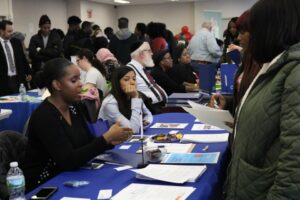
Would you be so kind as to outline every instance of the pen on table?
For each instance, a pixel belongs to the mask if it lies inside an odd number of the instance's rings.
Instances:
[[[206,151],[209,149],[209,145],[207,145],[201,150]]]

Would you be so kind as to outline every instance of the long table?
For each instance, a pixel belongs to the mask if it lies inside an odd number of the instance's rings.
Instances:
[[[0,103],[0,108],[12,110],[12,113],[10,117],[2,120],[0,122],[0,131],[7,130],[13,130],[18,132],[22,132],[25,124],[27,120],[30,116],[33,111],[40,105],[41,101],[21,101],[17,100],[15,101],[11,101],[1,100]],[[30,98],[37,97],[39,93],[35,92],[28,92],[27,94]],[[1,99],[5,99],[7,97],[1,97]],[[14,96],[17,97],[17,95]]]
[[[26,195],[26,199],[30,197],[43,187],[57,186],[60,189],[49,199],[59,199],[66,196],[69,197],[79,197],[84,198],[97,199],[99,190],[104,189],[112,189],[114,195],[130,184],[133,183],[156,184],[163,185],[177,185],[175,184],[165,183],[157,181],[146,181],[135,179],[135,173],[129,170],[125,170],[119,172],[114,169],[117,165],[105,164],[102,168],[95,170],[80,169],[72,171],[63,172],[48,181]],[[196,187],[196,190],[190,195],[188,199],[199,199],[204,200],[221,199],[221,191],[222,187],[228,160],[227,156],[228,142],[224,142],[222,143],[213,143],[209,144],[209,149],[205,152],[221,152],[219,160],[217,164],[207,165],[207,171],[194,183],[185,183],[184,186],[191,186]],[[195,117],[187,113],[164,113],[166,114],[154,115],[154,122],[165,122],[190,123],[187,127],[179,132],[186,133],[203,133],[203,131],[190,131],[195,121]],[[71,188],[63,185],[63,183],[72,180],[83,180],[91,182],[87,186],[76,188]],[[168,133],[171,129],[155,129],[149,128],[144,134],[148,134]],[[203,148],[208,144],[202,144],[198,143],[192,152],[203,152]],[[129,144],[132,145],[128,151],[133,153],[137,151],[140,146],[139,144]],[[216,133],[221,131],[211,131],[206,133]],[[115,147],[116,150],[120,150],[120,145]]]

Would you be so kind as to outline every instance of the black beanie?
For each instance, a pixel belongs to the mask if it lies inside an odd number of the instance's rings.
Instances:
[[[51,22],[50,18],[46,15],[42,15],[40,18],[39,22],[39,26],[41,26],[45,24],[51,24]]]
[[[153,60],[155,64],[155,66],[159,66],[159,64],[163,59],[166,54],[170,52],[167,50],[161,50],[159,51],[155,53],[154,52],[153,59]]]
[[[77,25],[81,23],[82,22],[80,18],[76,16],[70,16],[68,19],[67,23],[70,25]]]
[[[132,53],[133,52],[141,46],[144,42],[142,41],[137,41],[133,43],[130,48],[130,52]]]

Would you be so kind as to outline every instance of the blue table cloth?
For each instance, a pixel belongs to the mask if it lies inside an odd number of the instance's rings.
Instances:
[[[66,196],[69,197],[79,197],[84,198],[97,199],[99,190],[106,189],[112,189],[114,195],[127,186],[132,183],[154,184],[165,185],[179,185],[175,184],[165,183],[157,181],[149,181],[139,180],[135,178],[135,173],[129,170],[119,171],[115,171],[116,165],[105,164],[102,168],[96,170],[80,169],[72,171],[63,172],[37,188],[26,195],[26,199],[28,199],[43,187],[57,186],[60,189],[49,199],[59,199]],[[207,165],[207,171],[194,183],[186,183],[182,186],[191,186],[197,189],[190,195],[188,199],[199,199],[204,200],[221,199],[221,190],[227,165],[227,151],[228,145],[227,141],[222,143],[209,143],[209,149],[205,152],[221,152],[219,160],[217,164]],[[187,113],[167,113],[154,116],[154,122],[166,122],[189,123],[187,127],[179,132],[186,133],[202,133],[205,131],[190,131],[196,118]],[[72,180],[83,180],[91,182],[86,186],[76,188],[66,187],[63,183]],[[146,134],[168,133],[171,129],[153,129],[149,128],[145,133]],[[130,143],[131,147],[127,152],[135,153],[141,145]],[[208,144],[197,144],[193,151],[194,152],[203,152],[203,148]],[[206,131],[205,133],[219,133],[225,131]],[[119,151],[119,149],[120,145],[114,148]]]
[[[41,101],[37,102],[27,101],[29,102],[10,102],[0,103],[0,108],[7,109],[11,109],[13,112],[11,116],[10,117],[0,121],[0,131],[7,130],[12,130],[17,131],[22,133],[23,131],[24,125],[29,117],[30,117],[31,113],[40,105]],[[34,97],[35,97],[39,96],[37,92],[28,92],[27,95]]]

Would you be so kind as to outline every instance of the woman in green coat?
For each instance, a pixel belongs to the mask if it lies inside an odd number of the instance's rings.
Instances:
[[[234,131],[234,139],[232,147],[232,158],[229,166],[225,192],[227,200],[252,200],[269,199],[271,200],[300,199],[300,0],[260,0],[250,9],[250,31],[251,37],[250,46],[250,50],[255,60],[263,66],[244,95],[237,110]]]

